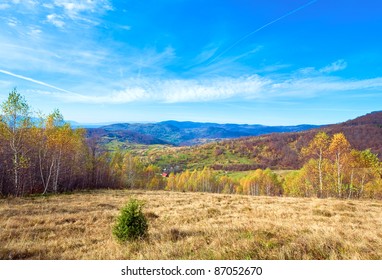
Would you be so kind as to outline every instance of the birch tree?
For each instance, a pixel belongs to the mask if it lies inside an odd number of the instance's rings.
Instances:
[[[329,150],[332,155],[333,156],[336,169],[336,176],[338,197],[342,197],[342,183],[343,169],[346,158],[347,157],[350,150],[350,145],[348,141],[343,133],[336,133],[338,134],[334,134],[332,138],[329,146]]]
[[[330,140],[329,136],[324,132],[320,132],[318,133],[317,133],[313,140],[310,142],[308,147],[302,150],[303,154],[305,154],[309,156],[311,156],[317,160],[317,167],[319,183],[319,188],[318,197],[322,197],[323,195],[323,187],[324,189],[323,180],[323,168],[324,156],[327,154],[329,146]]]
[[[14,88],[9,94],[8,99],[1,104],[2,114],[1,120],[2,126],[2,133],[4,137],[8,142],[12,157],[12,172],[14,192],[16,196],[23,194],[22,185],[20,178],[22,169],[28,166],[28,156],[27,158],[28,148],[25,144],[25,141],[27,137],[28,129],[31,125],[30,112],[29,106],[23,96]]]

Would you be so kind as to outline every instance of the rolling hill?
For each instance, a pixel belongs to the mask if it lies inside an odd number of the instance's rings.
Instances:
[[[161,144],[177,146],[188,146],[206,143],[226,139],[261,135],[270,133],[281,132],[297,132],[315,128],[318,126],[310,125],[286,126],[269,126],[241,124],[227,124],[207,123],[189,122],[166,121],[155,123],[123,123],[108,125],[97,128],[88,128],[88,137],[98,137],[102,139],[102,143],[106,144],[112,141],[127,142],[137,144]]]
[[[236,139],[230,139],[197,146],[172,148],[156,151],[149,155],[154,162],[160,166],[173,165],[179,165],[185,168],[193,169],[208,166],[218,170],[238,171],[251,170],[258,168],[289,169],[296,169],[301,167],[303,160],[300,156],[301,148],[308,145],[318,131],[324,131],[331,136],[336,133],[343,132],[354,149],[362,150],[370,148],[372,152],[378,154],[380,159],[382,159],[382,111],[375,112],[341,123],[332,125],[328,125],[300,132],[274,133],[253,137],[244,137]]]

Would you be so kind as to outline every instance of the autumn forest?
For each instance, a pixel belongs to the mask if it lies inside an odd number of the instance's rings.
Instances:
[[[34,114],[24,98],[15,88],[1,104],[0,135],[0,196],[24,196],[32,194],[46,194],[105,188],[122,189],[140,189],[188,192],[204,192],[234,194],[242,194],[254,196],[282,196],[355,199],[363,198],[382,199],[382,165],[377,154],[368,148],[360,150],[351,145],[343,132],[328,133],[323,130],[315,132],[314,137],[298,150],[298,159],[300,166],[294,170],[284,170],[276,169],[271,166],[254,167],[243,172],[230,172],[225,168],[218,168],[214,162],[192,167],[187,167],[163,172],[165,166],[174,166],[181,163],[172,161],[158,162],[158,157],[151,157],[143,153],[135,153],[126,149],[109,149],[96,137],[89,137],[86,130],[82,128],[73,129],[56,108],[50,115]],[[214,146],[213,158],[223,157],[225,153],[214,144],[206,144]],[[174,148],[165,148],[166,155],[180,152]],[[191,153],[198,153],[200,148],[196,146],[186,148]],[[227,140],[218,145],[233,144]],[[263,145],[262,150],[268,150]]]

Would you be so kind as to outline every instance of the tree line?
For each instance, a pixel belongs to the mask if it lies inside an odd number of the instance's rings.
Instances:
[[[361,151],[352,148],[343,133],[336,133],[331,137],[324,132],[318,132],[308,146],[303,148],[300,155],[305,163],[301,169],[292,171],[285,176],[280,176],[268,168],[252,171],[240,179],[236,179],[216,171],[205,168],[201,171],[194,170],[193,172],[188,171],[178,174],[170,174],[166,186],[166,190],[187,191],[201,191],[223,193],[231,193],[253,195],[312,197],[326,198],[330,197],[341,198],[373,198],[382,199],[382,165],[377,156],[368,149]]]
[[[19,196],[32,193],[54,193],[70,191],[77,189],[109,187],[117,180],[113,174],[109,161],[110,155],[102,150],[96,143],[92,143],[85,138],[85,129],[72,129],[70,125],[64,121],[62,114],[57,110],[46,116],[41,114],[37,117],[32,117],[32,111],[25,99],[15,88],[9,94],[8,98],[1,105],[0,128],[0,194]]]
[[[192,171],[187,170],[184,172],[176,174],[171,173],[167,179],[165,190],[180,191],[206,192],[233,194],[243,194],[257,196],[261,195],[278,196],[282,194],[282,183],[278,175],[269,169],[261,170],[263,169],[258,169],[249,173],[240,179],[235,179],[225,174],[223,174],[206,167],[200,171],[196,170]]]

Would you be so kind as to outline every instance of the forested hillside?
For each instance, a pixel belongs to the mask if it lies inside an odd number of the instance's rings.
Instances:
[[[308,145],[308,144],[318,132],[323,131],[330,135],[342,132],[348,140],[351,146],[359,150],[369,149],[376,154],[382,159],[382,112],[374,112],[367,115],[342,123],[333,125],[329,125],[318,128],[296,133],[276,133],[254,137],[246,137],[216,142],[194,147],[167,148],[161,151],[157,150],[148,155],[152,161],[162,166],[171,165],[180,165],[186,168],[201,168],[208,166],[217,170],[237,171],[252,170],[259,168],[286,169],[296,169],[301,168],[305,160],[301,153],[302,148]]]

